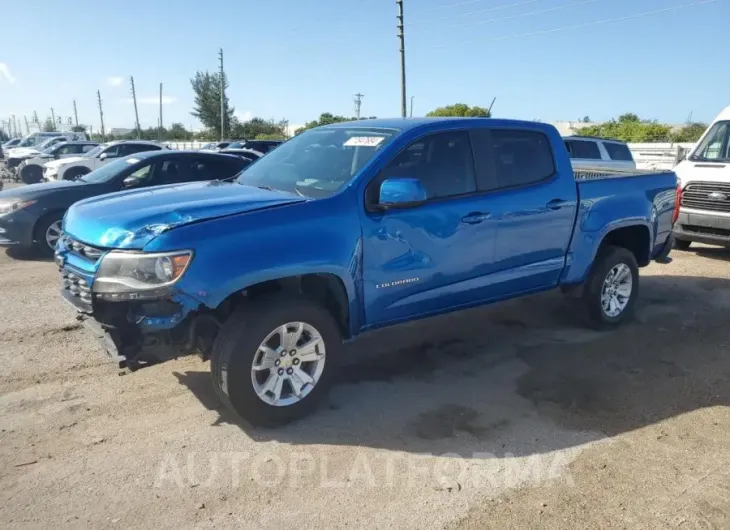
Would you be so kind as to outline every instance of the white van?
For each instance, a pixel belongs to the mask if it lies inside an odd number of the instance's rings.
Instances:
[[[727,106],[715,119],[685,158],[674,169],[680,182],[681,194],[679,216],[674,228],[675,246],[685,251],[693,241],[730,247],[730,106]]]
[[[23,138],[19,143],[14,146],[14,148],[23,148],[34,147],[41,144],[54,137],[62,137],[69,141],[84,141],[88,139],[84,132],[34,132]]]

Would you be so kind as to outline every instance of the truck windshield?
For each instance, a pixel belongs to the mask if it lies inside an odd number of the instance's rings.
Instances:
[[[331,196],[352,179],[367,162],[397,134],[397,129],[355,127],[324,127],[310,130],[295,137],[273,150],[250,166],[238,177],[237,182],[241,184],[295,193],[316,198],[322,198]]]
[[[690,159],[694,161],[721,162],[730,162],[730,121],[720,121],[715,123],[695,150]]]

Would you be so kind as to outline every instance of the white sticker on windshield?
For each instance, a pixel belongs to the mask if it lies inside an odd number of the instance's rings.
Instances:
[[[343,144],[344,146],[361,147],[375,147],[379,145],[385,138],[381,136],[355,136],[350,138]]]
[[[141,160],[134,158],[129,158],[126,160],[128,164],[135,164]]]

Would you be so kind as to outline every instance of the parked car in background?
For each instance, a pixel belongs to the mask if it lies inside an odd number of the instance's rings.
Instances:
[[[730,247],[730,105],[718,115],[688,154],[674,169],[680,181],[681,191],[679,217],[674,229],[676,248],[683,250],[688,249],[692,242],[697,242]]]
[[[65,141],[56,143],[36,154],[29,155],[21,161],[17,168],[17,173],[22,181],[27,184],[32,184],[40,182],[43,178],[43,165],[52,160],[64,159],[74,157],[83,156],[99,145],[97,142],[83,141],[74,141],[70,142]]]
[[[233,155],[238,156],[244,158],[249,161],[249,164],[254,162],[263,156],[265,154],[251,149],[237,149],[227,148],[219,151],[220,153]]]
[[[21,139],[19,138],[15,138],[7,141],[0,145],[0,159],[4,159],[4,151],[6,151],[12,148],[18,143],[19,143]]]
[[[42,144],[48,140],[54,138],[64,138],[68,141],[75,140],[89,140],[84,132],[61,132],[55,131],[53,132],[37,132],[29,134],[16,144],[15,148],[31,148]]]
[[[329,125],[302,133],[257,161],[230,183],[200,183],[104,196],[75,203],[66,215],[55,259],[61,267],[62,296],[74,305],[114,359],[133,368],[184,353],[199,352],[211,361],[212,380],[220,400],[250,423],[279,424],[304,416],[325,395],[344,353],[342,343],[372,329],[559,287],[583,302],[584,312],[597,327],[613,327],[631,316],[639,291],[639,269],[654,260],[665,262],[671,248],[677,178],[673,172],[576,180],[563,140],[554,126],[534,122],[473,118],[371,120]]]
[[[577,171],[597,169],[603,169],[621,171],[636,171],[636,164],[628,145],[624,142],[617,140],[579,136],[564,137],[565,146],[569,154],[573,168]]]
[[[234,141],[230,140],[226,140],[228,141],[213,142],[205,144],[199,150],[208,151],[219,151],[228,147]]]
[[[245,162],[237,157],[194,151],[157,150],[141,152],[112,161],[100,168],[73,181],[56,181],[19,187],[0,193],[0,245],[34,247],[50,256],[61,233],[61,220],[66,211],[74,202],[104,194],[170,184],[185,183],[231,178],[245,167]]]
[[[116,159],[140,152],[161,150],[162,149],[169,150],[166,146],[153,141],[137,140],[122,140],[109,142],[98,146],[84,155],[56,160],[44,164],[43,177],[47,180],[73,180],[90,172]]]
[[[25,160],[48,152],[56,146],[69,141],[65,136],[57,136],[47,140],[38,146],[30,148],[19,148],[11,150],[6,158],[5,165],[6,169],[13,175],[18,175],[19,167]]]
[[[283,140],[245,140],[247,141],[234,142],[227,146],[227,149],[251,149],[265,154],[274,149],[283,143]]]
[[[18,145],[17,144],[21,142],[22,138],[14,138],[9,140],[2,144],[2,149],[7,150],[11,148],[13,148]]]

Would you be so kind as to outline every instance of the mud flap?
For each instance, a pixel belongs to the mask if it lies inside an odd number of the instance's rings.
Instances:
[[[670,233],[670,235],[665,242],[664,246],[660,252],[653,258],[654,261],[661,264],[668,264],[672,262],[672,258],[669,257],[669,255],[674,246],[674,235]]]

